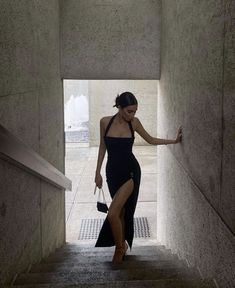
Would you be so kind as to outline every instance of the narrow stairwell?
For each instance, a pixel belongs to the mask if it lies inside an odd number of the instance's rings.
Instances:
[[[169,250],[160,245],[152,246],[134,246],[132,250],[128,252],[123,263],[119,265],[112,265],[111,261],[114,249],[114,247],[106,248],[97,248],[67,243],[65,246],[59,249],[52,255],[45,259],[39,264],[32,266],[29,272],[20,274],[13,283],[13,287],[18,288],[29,288],[33,287],[38,288],[54,288],[71,287],[75,288],[84,287],[113,287],[134,287],[148,287],[169,288],[173,287],[186,288],[202,288],[215,287],[211,280],[203,280],[196,269],[189,268],[185,262],[181,260]]]

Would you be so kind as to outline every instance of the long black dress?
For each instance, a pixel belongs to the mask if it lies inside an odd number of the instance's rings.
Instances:
[[[132,193],[129,197],[124,206],[125,210],[125,214],[124,218],[125,222],[125,239],[128,243],[131,249],[134,235],[134,214],[137,202],[139,191],[140,180],[141,176],[141,172],[139,164],[132,152],[132,148],[134,141],[134,131],[131,122],[128,122],[131,131],[132,137],[111,137],[107,136],[108,131],[110,128],[114,119],[117,114],[115,114],[111,119],[107,127],[105,132],[104,139],[106,145],[108,156],[106,167],[106,174],[107,182],[110,194],[112,198],[121,186],[126,182],[132,178],[134,183],[134,188]],[[106,218],[102,227],[97,241],[94,247],[103,247],[114,246],[115,244],[110,224],[106,216]]]

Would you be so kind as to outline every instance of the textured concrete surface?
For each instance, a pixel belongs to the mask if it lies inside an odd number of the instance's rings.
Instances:
[[[61,142],[63,139],[63,111],[62,82],[60,78],[59,43],[59,8],[57,0],[52,0],[49,5],[45,0],[36,2],[27,0],[23,2],[13,1],[1,1],[1,43],[0,48],[2,64],[0,70],[0,121],[4,126],[39,153],[59,169],[63,171],[63,162],[59,155],[63,154],[63,147]],[[48,146],[48,137],[56,142]],[[49,125],[52,121],[49,115],[53,116],[53,123]],[[46,119],[47,123],[43,123]]]
[[[27,268],[30,263],[34,263],[41,260],[41,235],[40,226],[41,222],[40,217],[40,180],[6,162],[1,160],[0,163],[0,181],[1,185],[0,190],[0,257],[0,285],[2,285],[5,280],[11,278],[16,272]]]
[[[3,0],[1,3],[0,19],[1,31],[1,43],[0,47],[1,51],[0,80],[0,96],[35,90],[37,85],[37,79],[35,78],[37,69],[35,61],[38,50],[35,46],[36,42],[35,35],[33,31],[34,26],[32,22],[33,22],[37,13],[33,8],[33,3],[29,0],[25,0],[22,5],[22,1],[9,1]],[[28,18],[24,16],[28,14]]]
[[[215,277],[221,287],[234,287],[235,280],[232,268],[234,264],[234,222],[234,176],[234,120],[234,61],[232,49],[234,29],[232,14],[234,10],[234,1],[193,1],[183,0],[175,2],[166,0],[162,2],[162,7],[161,78],[159,87],[158,110],[158,133],[165,137],[172,135],[179,125],[183,125],[183,141],[181,145],[168,146],[166,150],[159,150],[158,158],[160,163],[158,171],[158,233],[159,241],[166,244],[175,251],[199,267],[203,275]]]
[[[223,170],[222,172],[221,195],[221,210],[224,218],[234,232],[235,232],[235,176],[234,178],[235,172],[235,144],[234,146],[235,138],[235,91],[235,59],[234,55],[235,39],[235,21],[233,15],[235,15],[235,1],[228,1],[224,1],[225,11],[225,20],[226,18],[225,27],[224,52],[224,80],[223,89],[224,93],[223,98],[223,118],[224,122],[223,141],[223,159],[222,166]]]
[[[61,23],[62,51],[61,55],[62,71],[62,77],[68,79],[159,79],[160,75],[159,67],[160,63],[159,59],[160,49],[160,0],[132,0],[118,1],[103,0],[99,1],[95,0],[63,0],[61,7]]]
[[[99,145],[100,130],[99,125],[100,119],[105,116],[113,115],[118,112],[117,107],[113,108],[117,94],[121,94],[122,92],[129,91],[133,93],[136,97],[138,101],[138,110],[136,115],[140,120],[145,129],[149,132],[150,135],[156,136],[157,124],[157,97],[158,81],[154,80],[91,80],[88,82],[89,88],[89,113],[90,117],[89,122],[89,136],[90,146],[95,146]],[[135,134],[135,144],[140,145],[148,145],[147,142],[136,133]]]
[[[183,125],[184,133],[184,144],[180,146],[176,146],[172,148],[195,181],[203,190],[206,195],[217,209],[219,207],[220,191],[221,158],[222,154],[221,148],[222,142],[221,136],[222,130],[222,83],[223,47],[223,21],[221,17],[214,17],[223,13],[222,1],[211,1],[201,2],[197,5],[192,1],[185,1],[178,1],[173,6],[172,1],[164,1],[163,5],[162,46],[161,62],[162,66],[159,97],[159,113],[158,117],[159,129],[159,133],[164,133],[163,136],[167,136],[174,133],[179,125]],[[194,9],[190,9],[193,5]]]
[[[70,178],[73,182],[73,188],[72,192],[66,192],[66,241],[74,241],[78,239],[81,222],[82,219],[89,219],[104,218],[106,214],[98,212],[96,208],[97,195],[93,194],[95,185],[94,182],[95,173],[98,151],[98,147],[82,148],[75,144],[66,144],[66,176]],[[142,173],[141,180],[138,203],[136,208],[135,217],[147,217],[150,228],[150,233],[151,239],[156,239],[156,219],[157,193],[156,189],[157,185],[157,156],[156,158],[157,151],[155,146],[134,146],[133,151],[140,164]],[[108,206],[111,201],[105,177],[105,171],[106,159],[105,157],[102,167],[103,186]],[[96,240],[88,240],[93,246]],[[137,239],[145,239],[143,238],[134,238],[134,246]],[[79,242],[84,244],[82,239]]]
[[[63,122],[63,109],[62,82],[60,76],[59,21],[59,5],[58,0],[47,1],[15,0],[2,0],[0,4],[0,24],[1,28],[0,47],[0,123],[10,131],[60,170],[64,171]],[[6,280],[10,279],[18,272],[27,268],[29,264],[40,260],[40,256],[50,252],[64,242],[65,238],[64,232],[65,228],[65,209],[62,204],[64,199],[63,193],[47,184],[41,183],[37,178],[1,161],[0,186],[0,205],[1,209],[0,218],[1,227],[0,264],[0,285]]]
[[[53,252],[56,248],[60,247],[64,244],[65,240],[65,192],[60,190],[53,186],[47,183],[43,182],[41,184],[41,225],[42,257],[46,256]]]
[[[64,128],[63,124],[64,120],[63,117],[64,113],[63,108],[62,83],[59,79],[53,79],[48,87],[40,89],[40,104],[39,109],[40,129],[40,133],[39,137],[40,141],[40,155],[62,172],[64,172]]]
[[[0,97],[0,121],[1,125],[8,129],[13,135],[22,140],[27,145],[31,147],[34,151],[39,152],[39,148],[40,144],[38,140],[39,136],[39,118],[35,115],[38,115],[38,111],[39,91],[35,91],[37,90],[23,93],[11,94],[5,97]],[[24,117],[21,116],[24,115]]]
[[[235,237],[227,228],[214,210],[205,199],[201,192],[172,154],[169,149],[159,148],[158,153],[158,161],[159,175],[157,189],[158,202],[157,213],[157,240],[178,255],[182,258],[187,260],[189,264],[199,268],[203,277],[215,278],[220,287],[234,287],[235,281],[235,274],[234,270],[235,260]]]

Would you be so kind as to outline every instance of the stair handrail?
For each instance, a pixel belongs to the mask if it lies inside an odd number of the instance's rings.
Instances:
[[[0,123],[0,158],[30,173],[59,188],[65,189],[71,191],[72,189],[72,181],[69,179],[61,172],[36,152],[24,143],[4,127]]]

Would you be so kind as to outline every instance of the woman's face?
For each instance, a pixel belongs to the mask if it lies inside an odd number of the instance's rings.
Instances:
[[[119,110],[121,114],[121,115],[126,121],[130,121],[133,120],[133,119],[138,108],[138,107],[137,103],[136,105],[130,105],[124,108],[120,108]]]

